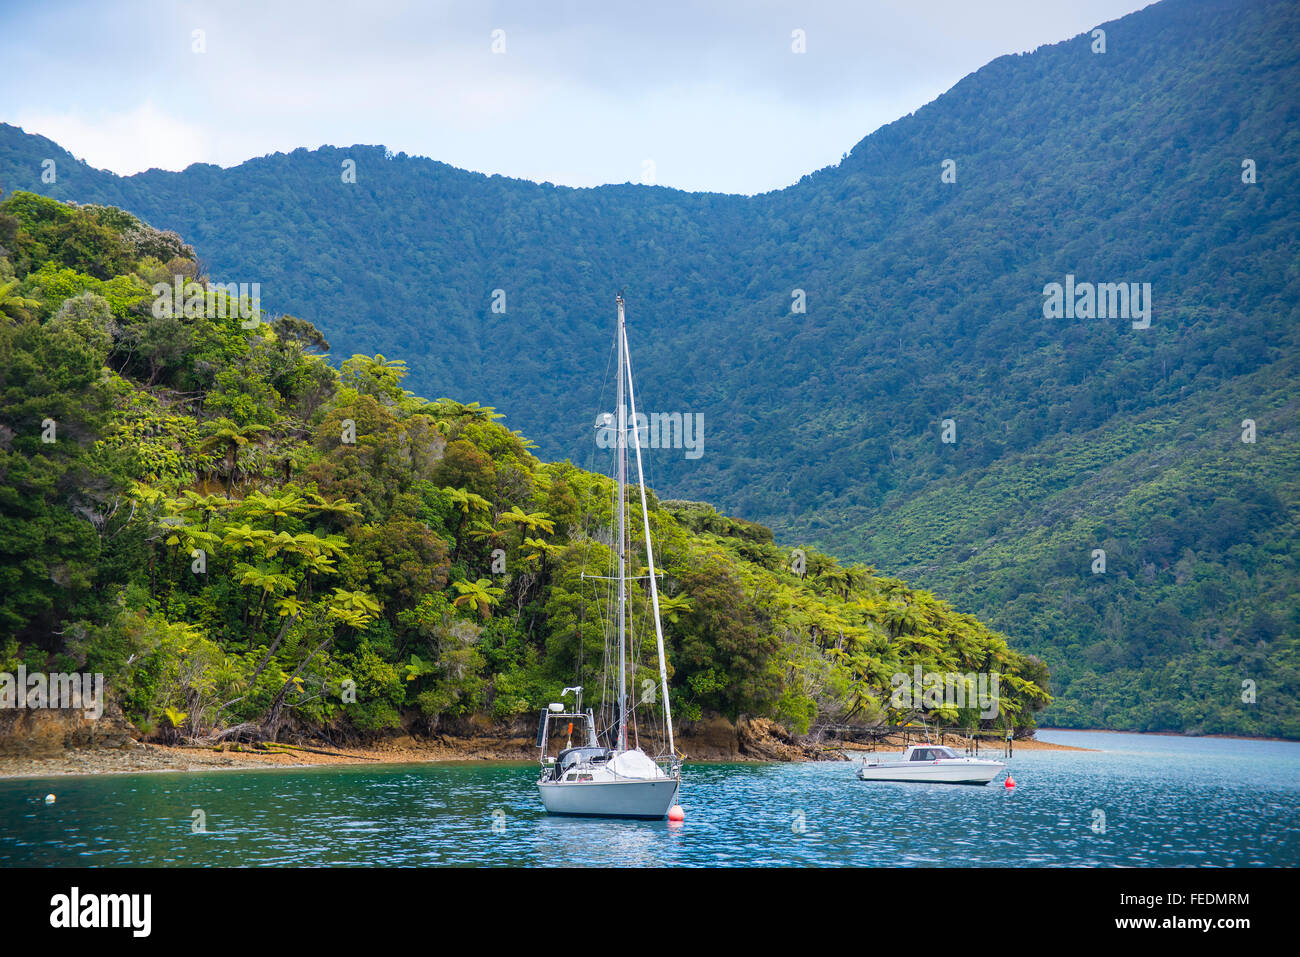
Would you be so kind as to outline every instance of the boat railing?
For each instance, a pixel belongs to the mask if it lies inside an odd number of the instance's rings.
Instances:
[[[895,752],[887,751],[880,752],[868,752],[863,756],[862,763],[865,766],[878,766],[884,764],[898,763],[903,761],[906,752],[900,751]]]
[[[682,762],[680,758],[675,755],[665,754],[657,754],[652,757],[653,762],[666,774],[671,777],[680,772]]]

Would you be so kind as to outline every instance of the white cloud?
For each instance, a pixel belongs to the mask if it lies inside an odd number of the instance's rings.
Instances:
[[[839,157],[873,129],[913,111],[996,56],[1066,39],[1141,4],[1146,0],[1008,0],[972,5],[966,0],[875,0],[717,0],[709,5],[666,0],[651,4],[612,5],[600,0],[458,2],[285,0],[84,3],[75,17],[51,4],[14,5],[11,15],[0,0],[0,59],[24,84],[0,84],[0,118],[49,137],[91,163],[126,175],[153,166],[178,170],[197,160],[229,166],[272,152],[331,145],[377,144],[477,171],[573,185],[639,181],[643,158],[656,159],[658,184],[680,188],[748,192],[780,188]],[[808,52],[795,56],[789,36],[795,27],[807,30]],[[491,53],[491,30],[507,31],[507,54]],[[206,53],[191,50],[191,30],[206,29]]]
[[[155,167],[177,171],[195,162],[208,161],[213,152],[210,134],[201,126],[168,116],[149,103],[144,103],[126,112],[98,112],[93,114],[20,111],[13,122],[28,132],[46,136],[93,167],[107,169],[125,175]]]

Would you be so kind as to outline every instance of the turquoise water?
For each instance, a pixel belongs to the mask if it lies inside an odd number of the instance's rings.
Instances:
[[[1203,866],[1300,865],[1300,743],[1054,731],[1039,733],[1044,740],[1101,749],[1095,752],[1021,752],[1010,761],[1017,789],[858,782],[851,763],[783,765],[687,765],[681,801],[687,815],[684,824],[548,818],[539,806],[534,765],[474,763],[113,775],[0,781],[0,865],[76,866],[165,865],[491,865],[731,866],[736,865],[988,865]],[[192,833],[194,809],[206,817],[206,833]],[[49,791],[58,795],[54,805],[42,803]]]

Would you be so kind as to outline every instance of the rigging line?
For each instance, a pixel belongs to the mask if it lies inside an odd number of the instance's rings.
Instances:
[[[593,545],[597,540],[596,510],[593,504],[598,483],[586,482],[583,495],[580,529],[583,537],[582,558],[582,579],[585,584],[585,570],[590,564]],[[600,696],[599,703],[601,722],[604,723],[608,704],[610,687],[609,634],[608,623],[602,615],[601,620],[602,658]],[[609,381],[609,371],[614,359],[617,344],[612,344],[609,350],[602,385],[597,395],[597,408],[604,404],[605,394]],[[595,469],[596,445],[594,441],[588,450],[588,475],[601,474]],[[582,604],[582,615],[585,622],[586,596],[580,588],[578,597]],[[604,589],[606,602],[610,597],[608,583]],[[596,578],[604,576],[590,576]]]
[[[662,713],[658,708],[652,706],[658,703],[653,700],[647,704],[652,705],[644,709],[648,714],[649,725],[648,730],[653,733],[652,740],[657,740],[661,746],[666,740],[666,729]],[[652,648],[643,639],[638,647],[641,658],[638,662],[638,672],[643,665],[647,667]],[[643,691],[636,699],[638,706],[646,704]],[[642,615],[641,622],[643,626],[648,616],[648,612]],[[642,602],[643,610],[648,606],[648,602]],[[642,634],[648,633],[649,629],[643,627]],[[634,679],[633,684],[634,690],[637,686]]]
[[[640,499],[644,524],[647,565],[650,578],[650,595],[653,607],[659,669],[663,699],[664,715],[670,753],[675,751],[672,729],[671,712],[666,663],[653,551],[639,433],[634,431],[633,442],[636,455],[637,475],[640,487]],[[626,336],[624,331],[620,338],[622,351],[621,358],[627,369],[627,395],[634,422],[636,415],[636,403],[630,359]],[[620,321],[624,317],[620,308]]]
[[[648,708],[651,725],[650,729],[655,731],[661,744],[666,740],[666,728],[662,713],[656,708]],[[648,661],[653,650],[642,637],[637,646],[638,654],[635,664],[638,672],[644,663],[648,667]],[[641,613],[639,622],[641,635],[646,635],[650,630],[645,626],[650,614],[649,604],[643,591],[639,606]],[[636,700],[638,705],[644,703],[639,696]],[[633,678],[633,689],[638,686]]]
[[[600,406],[604,405],[605,391],[609,383],[609,370],[613,363],[613,357],[617,347],[617,342],[611,346],[601,386],[597,396],[597,410],[599,414]],[[588,451],[588,472],[595,472],[594,463],[597,445],[593,442]],[[587,421],[594,421],[594,416]]]
[[[583,671],[585,638],[585,619],[586,603],[579,589],[579,618],[577,638],[578,642],[577,667],[577,678],[576,683],[580,688],[584,683]]]
[[[661,746],[668,741],[667,716],[667,708],[663,709],[651,708],[650,715],[653,728],[658,733]],[[647,449],[647,453],[644,457],[644,463],[642,475],[642,488],[648,488],[655,487],[656,463],[652,454],[648,454],[651,450]],[[640,510],[644,526],[649,530],[650,524],[648,518],[648,502],[643,508],[641,503],[635,497],[630,504],[634,510]],[[647,421],[647,428],[643,430],[638,428],[635,419],[630,427],[637,430],[637,435],[635,440],[640,446],[640,433],[646,430],[648,438],[648,418]],[[663,571],[661,566],[656,572],[655,576],[661,582],[669,576]],[[630,532],[633,536],[642,537],[644,541],[650,541],[653,545],[653,539],[647,539],[643,536],[635,536],[639,530],[634,522]],[[637,577],[638,582],[648,580],[649,574]],[[648,655],[648,648],[640,650]],[[645,617],[643,614],[642,622],[643,626]],[[630,372],[630,355],[629,357],[629,374]],[[650,602],[646,602],[644,607],[648,606]],[[639,660],[638,667],[642,664]],[[655,500],[659,501],[657,495]]]
[[[607,551],[606,570],[611,573],[605,584],[605,598],[603,607],[608,614],[602,615],[603,631],[603,668],[602,675],[604,700],[608,715],[607,735],[612,747],[617,747],[618,711],[618,696],[615,687],[615,673],[613,661],[613,644],[615,640],[615,629],[613,610],[616,606],[614,577],[616,555],[613,543],[613,524],[610,528],[610,542]],[[612,516],[615,510],[616,486],[611,482],[609,493],[609,500]]]
[[[588,482],[584,495],[581,528],[583,535],[583,563],[581,567],[585,568],[589,557],[592,538],[591,532],[592,509],[593,486]],[[609,380],[609,371],[613,361],[615,346],[611,346],[608,355],[601,387],[597,394],[597,403],[598,407],[604,404],[604,396]],[[596,474],[595,463],[596,446],[594,441],[588,450],[587,459],[587,470],[589,474]]]

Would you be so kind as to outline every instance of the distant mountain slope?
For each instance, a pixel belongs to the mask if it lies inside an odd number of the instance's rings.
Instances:
[[[655,483],[668,495],[706,499],[774,527],[781,541],[830,547],[940,590],[1037,647],[1061,682],[1044,722],[1299,734],[1294,643],[1300,633],[1296,553],[1290,405],[1269,405],[1293,387],[1300,277],[1299,5],[1266,1],[1168,0],[1106,25],[1104,54],[1088,35],[990,63],[932,103],[862,140],[843,163],[754,199],[621,185],[581,191],[475,174],[370,146],[275,154],[226,170],[208,166],[122,178],[85,168],[49,141],[0,126],[0,186],[123,205],[156,225],[181,231],[218,278],[261,282],[266,301],[316,320],[340,354],[382,352],[407,356],[416,393],[473,395],[503,409],[546,457],[588,461],[594,413],[585,374],[605,359],[611,292],[626,290],[647,408],[704,414],[705,452],[698,460],[664,450],[653,456]],[[1044,319],[1043,286],[1069,276],[1091,283],[1151,283],[1152,321]],[[1161,522],[1185,514],[1179,495],[1197,501],[1197,527],[1250,497],[1262,510],[1221,536],[1182,536],[1171,553]],[[1082,580],[1099,533],[1113,534],[1155,569],[1121,587],[1121,573]],[[1214,691],[1150,670],[1172,660],[1217,668]],[[1177,583],[1186,551],[1226,592]],[[1269,691],[1252,707],[1222,689],[1250,679]],[[1246,417],[1259,422],[1259,444],[1232,443]],[[1001,545],[996,564],[972,561],[993,537]],[[40,161],[56,159],[58,182],[39,183]],[[1248,488],[1233,464],[1254,452]],[[356,160],[357,183],[341,183],[341,163]],[[943,160],[955,161],[956,183],[940,182]],[[495,289],[505,290],[506,314],[491,312]],[[795,289],[805,293],[807,313],[790,312]],[[1132,700],[1133,674],[1141,674],[1149,693]],[[952,419],[956,443],[941,442],[942,420]],[[1253,160],[1258,181],[1243,183],[1243,160]],[[1188,702],[1213,697],[1212,718]]]
[[[765,527],[721,515],[705,504],[629,494],[626,550],[615,549],[615,480],[562,463],[541,463],[491,409],[447,399],[429,402],[403,389],[404,362],[357,355],[335,370],[322,359],[322,336],[306,320],[257,322],[213,288],[209,310],[192,288],[180,316],[154,306],[153,288],[180,272],[199,283],[193,248],[111,206],[76,207],[20,191],[0,202],[0,616],[0,752],[22,721],[14,699],[39,708],[61,692],[48,672],[99,674],[110,703],[142,733],[164,740],[280,740],[280,732],[307,737],[512,726],[579,683],[607,741],[616,699],[648,752],[667,746],[637,670],[671,661],[661,684],[683,731],[700,719],[771,718],[799,736],[828,726],[886,730],[918,719],[964,732],[1026,733],[1049,698],[1045,665],[926,591],[810,550],[797,571]],[[644,555],[650,534],[663,591],[652,599],[635,556],[625,591],[627,684],[608,681],[607,575],[618,555]],[[917,672],[951,677],[951,693],[896,694],[897,681]]]

